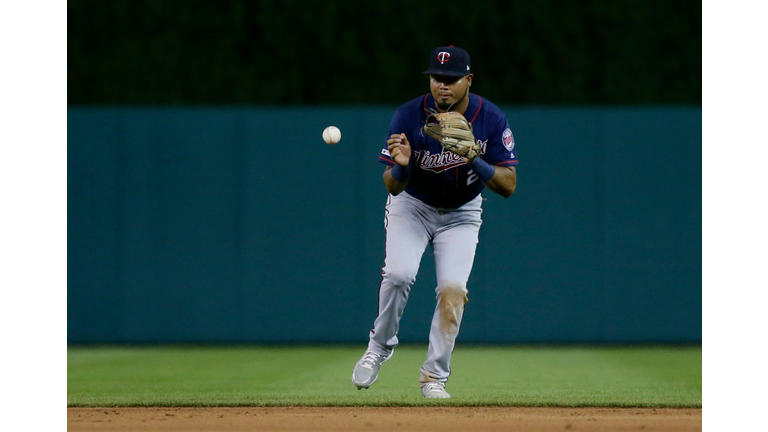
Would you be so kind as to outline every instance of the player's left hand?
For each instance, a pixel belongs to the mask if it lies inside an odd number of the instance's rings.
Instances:
[[[474,160],[480,153],[481,149],[481,145],[477,142],[473,133],[472,126],[461,113],[455,112],[448,112],[442,113],[434,112],[428,116],[422,130],[432,137],[439,141],[443,148],[463,158],[468,163]]]
[[[410,160],[411,152],[410,144],[404,133],[399,134],[394,134],[387,140],[389,155],[395,163],[404,167],[407,166]]]

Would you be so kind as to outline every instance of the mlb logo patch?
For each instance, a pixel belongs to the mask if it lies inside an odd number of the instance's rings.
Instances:
[[[511,152],[514,148],[515,144],[514,138],[510,128],[508,128],[504,130],[502,137],[503,143],[506,149]]]

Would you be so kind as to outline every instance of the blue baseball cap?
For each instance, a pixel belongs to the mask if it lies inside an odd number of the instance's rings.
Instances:
[[[459,77],[465,76],[472,73],[470,63],[470,56],[464,49],[452,45],[435,48],[430,55],[429,69],[423,72],[423,74],[436,75],[441,75]]]

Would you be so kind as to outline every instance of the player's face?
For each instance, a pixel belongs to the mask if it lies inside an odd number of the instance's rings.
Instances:
[[[473,75],[470,74],[462,77],[458,77],[438,75],[430,75],[430,86],[432,95],[436,102],[438,109],[442,111],[447,111],[451,109],[455,110],[461,108],[465,108],[463,102],[468,101],[467,97],[472,81]]]

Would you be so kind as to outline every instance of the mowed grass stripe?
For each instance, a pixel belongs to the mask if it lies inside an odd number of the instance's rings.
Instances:
[[[452,375],[447,387],[453,398],[449,400],[429,401],[422,399],[418,387],[419,369],[426,356],[426,346],[401,346],[384,366],[378,380],[370,389],[358,391],[350,381],[351,371],[365,347],[314,346],[308,347],[69,347],[68,352],[68,406],[412,406],[435,405],[474,406],[591,406],[616,407],[702,407],[702,347],[485,347],[459,346],[453,355]]]

